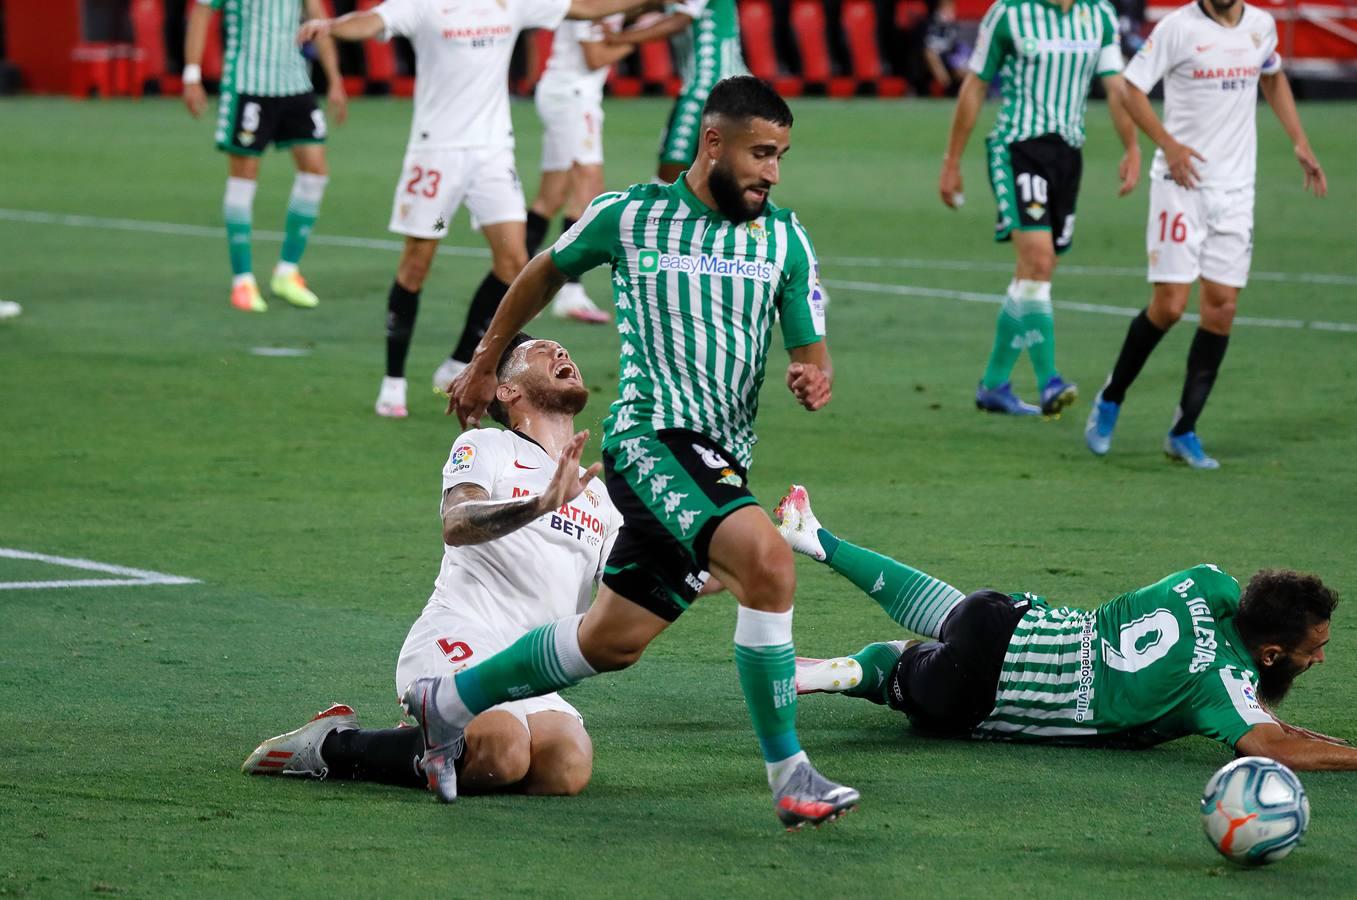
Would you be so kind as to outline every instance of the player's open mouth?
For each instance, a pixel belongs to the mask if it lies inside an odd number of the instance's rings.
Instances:
[[[560,379],[578,379],[578,370],[570,363],[562,363],[555,368],[553,372],[554,377]]]
[[[761,203],[766,200],[768,193],[767,188],[760,188],[752,187],[746,189],[746,193],[750,198],[756,202]]]

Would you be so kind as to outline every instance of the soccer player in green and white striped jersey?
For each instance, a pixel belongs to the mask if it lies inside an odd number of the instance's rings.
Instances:
[[[1054,606],[1034,594],[981,590],[967,596],[953,586],[909,566],[850,543],[825,530],[812,511],[805,489],[796,485],[779,506],[780,528],[793,549],[827,564],[865,592],[900,625],[929,639],[873,643],[849,658],[798,661],[798,691],[844,693],[883,704],[907,715],[916,729],[940,736],[1143,748],[1195,733],[1218,741],[1245,755],[1267,756],[1298,769],[1357,769],[1357,750],[1340,741],[1283,723],[1274,714],[1296,677],[1323,659],[1338,596],[1317,577],[1288,570],[1265,570],[1255,574],[1243,591],[1233,578],[1213,565],[1195,565],[1090,609]]]
[[[185,45],[184,102],[196,119],[207,105],[201,78],[201,60],[214,12],[219,9],[225,14],[226,46],[216,131],[216,146],[228,155],[228,176],[223,206],[233,278],[231,304],[242,311],[264,312],[267,308],[253,276],[251,244],[252,212],[261,156],[270,144],[291,150],[297,171],[289,201],[281,257],[270,282],[271,292],[297,307],[314,308],[319,301],[301,277],[298,266],[319,211],[328,177],[324,146],[327,130],[324,114],[316,104],[306,62],[295,39],[302,16],[303,0],[197,0],[189,19]],[[333,43],[327,35],[314,43],[327,79],[329,108],[340,124],[347,118],[347,103]],[[304,0],[307,17],[324,18],[321,0]]]
[[[668,14],[657,22],[609,35],[606,42],[615,45],[634,45],[671,36],[675,62],[682,84],[661,138],[656,179],[665,184],[673,183],[693,162],[698,152],[702,133],[701,120],[705,102],[714,85],[725,78],[747,73],[742,54],[739,18],[736,0],[678,0],[666,4]]]
[[[777,816],[790,829],[834,819],[857,804],[857,791],[826,780],[811,766],[796,736],[792,610],[795,576],[791,553],[746,486],[754,441],[753,425],[776,316],[791,360],[785,383],[802,406],[814,412],[829,402],[831,373],[813,245],[796,216],[767,202],[790,142],[791,112],[770,86],[748,75],[724,80],[712,89],[703,112],[701,149],[692,169],[671,185],[637,185],[624,192],[601,195],[550,252],[537,256],[513,283],[468,368],[451,386],[452,405],[465,425],[477,421],[496,394],[493,365],[509,338],[544,307],[565,279],[606,263],[611,267],[621,346],[619,394],[604,425],[603,458],[608,493],[624,520],[589,612],[528,633],[510,648],[453,677],[415,680],[403,698],[426,732],[425,771],[444,800],[455,796],[455,759],[461,753],[463,729],[475,714],[505,699],[540,695],[567,687],[599,672],[625,668],[706,589],[710,571],[739,601],[735,638],[736,667],[764,758]]]
[[[1076,203],[1081,174],[1087,95],[1094,75],[1102,77],[1114,123],[1126,151],[1119,166],[1120,195],[1129,194],[1139,178],[1140,158],[1133,125],[1125,109],[1115,12],[1108,0],[997,0],[983,18],[968,74],[960,89],[938,186],[944,204],[957,209],[962,201],[961,159],[992,79],[1001,76],[1003,101],[996,123],[987,140],[988,170],[997,205],[996,241],[1013,240],[1018,260],[998,319],[992,351],[975,396],[978,409],[1017,415],[1057,414],[1077,398],[1077,386],[1062,379],[1057,371],[1050,284],[1058,256],[1072,245]],[[1011,390],[1011,372],[1024,347],[1030,352],[1040,394],[1040,408],[1023,402]]]

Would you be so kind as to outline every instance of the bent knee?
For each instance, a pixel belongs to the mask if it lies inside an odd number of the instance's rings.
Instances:
[[[532,765],[532,748],[529,733],[516,719],[506,718],[500,722],[498,717],[494,725],[483,729],[469,728],[467,734],[467,750],[463,777],[477,780],[494,787],[501,787],[518,783],[526,777]]]
[[[579,794],[587,787],[592,775],[592,746],[586,734],[564,736],[545,744],[535,745],[527,780],[528,789],[531,793],[556,796],[573,796]]]

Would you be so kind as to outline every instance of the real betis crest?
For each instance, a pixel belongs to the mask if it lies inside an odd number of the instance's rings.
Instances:
[[[1038,41],[1035,37],[1028,36],[1023,38],[1019,43],[1019,49],[1022,54],[1028,56],[1035,55],[1038,51],[1039,46]]]
[[[747,226],[747,230],[750,237],[757,242],[764,242],[767,238],[767,232],[765,227],[756,221],[750,221]]]
[[[743,480],[737,472],[730,468],[724,468],[721,472],[721,477],[717,479],[717,483],[740,488],[744,486]]]

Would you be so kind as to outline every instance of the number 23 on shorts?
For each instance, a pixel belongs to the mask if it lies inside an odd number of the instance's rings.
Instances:
[[[441,183],[441,171],[416,165],[411,167],[410,172],[411,177],[405,182],[405,193],[431,198],[436,197]]]

